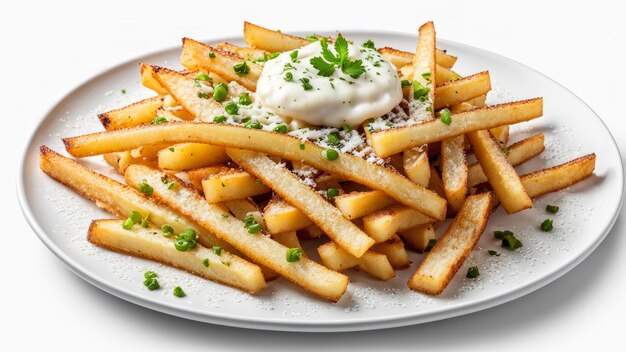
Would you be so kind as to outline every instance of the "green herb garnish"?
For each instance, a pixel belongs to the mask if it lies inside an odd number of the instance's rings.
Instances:
[[[214,89],[213,94],[213,99],[218,102],[224,101],[227,98],[228,94],[228,86],[225,84],[221,82],[218,83],[213,86]]]
[[[468,278],[473,278],[471,279],[478,277],[480,274],[477,266],[473,266],[468,269],[466,276]]]
[[[158,116],[154,118],[154,120],[150,123],[153,124],[160,124],[168,122],[167,118],[166,117]]]
[[[244,76],[248,74],[250,72],[250,68],[245,61],[244,62],[236,64],[233,67],[234,71],[240,76]]]
[[[440,114],[440,118],[441,122],[447,125],[450,125],[452,121],[452,115],[450,111],[451,110],[445,109],[441,110]]]
[[[331,161],[337,160],[339,158],[339,154],[336,150],[332,149],[327,149],[323,151],[322,152],[321,154],[324,159]]]
[[[559,207],[554,205],[546,205],[546,211],[553,214],[558,212],[559,211]]]
[[[186,295],[182,288],[180,286],[176,286],[173,290],[173,295],[179,298],[185,297]]]
[[[368,48],[374,50],[376,50],[375,44],[372,40],[368,40],[362,44],[363,49],[364,48]]]
[[[540,226],[541,230],[545,232],[549,232],[553,230],[553,220],[551,219],[547,219],[543,221]]]
[[[144,194],[149,196],[152,195],[154,190],[153,189],[147,182],[147,180],[143,179],[139,186],[139,191]]]
[[[232,102],[228,102],[224,107],[224,109],[228,114],[233,115],[237,114],[238,110],[238,106],[235,102],[231,101]]]
[[[302,253],[300,249],[298,248],[291,248],[287,250],[286,255],[286,261],[289,262],[297,262],[301,259]]]
[[[362,60],[351,61],[348,57],[348,42],[340,33],[334,44],[334,48],[337,54],[333,54],[328,47],[328,43],[326,38],[321,38],[322,56],[315,57],[310,60],[311,65],[318,70],[318,75],[325,77],[330,77],[334,72],[337,67],[345,74],[355,79],[359,77],[365,72],[365,68],[362,63]]]

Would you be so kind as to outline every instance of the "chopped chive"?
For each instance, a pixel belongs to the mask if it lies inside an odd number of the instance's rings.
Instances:
[[[467,273],[466,276],[468,278],[477,278],[480,274],[477,266],[474,266],[469,268]]]
[[[205,267],[209,267],[210,266],[210,262],[208,258],[203,260],[203,264]]]
[[[216,54],[212,52],[210,52],[209,55],[210,58],[215,58],[216,56]]]
[[[275,127],[273,131],[276,132],[280,133],[285,134],[288,132],[288,128],[287,125],[283,124],[280,124]]]
[[[286,255],[286,261],[289,262],[297,262],[301,259],[302,253],[300,249],[298,248],[291,248],[287,250]]]
[[[250,68],[245,61],[244,62],[236,64],[233,66],[233,70],[240,76],[244,76],[248,74],[250,72]]]
[[[339,154],[336,150],[332,149],[327,149],[321,152],[322,158],[323,158],[330,161],[334,161],[338,159],[339,158]]]
[[[216,84],[215,84],[213,88],[214,88],[213,93],[213,99],[218,102],[222,102],[223,101],[227,98],[228,94],[228,87],[225,83],[220,82]]]
[[[213,122],[216,123],[223,123],[227,121],[227,118],[225,116],[221,115],[220,116],[216,116],[213,118]]]
[[[154,190],[153,189],[147,182],[147,180],[143,179],[139,186],[139,191],[144,194],[149,196],[152,195]]]
[[[185,297],[186,295],[182,288],[180,286],[176,286],[173,290],[173,295],[179,298]]]
[[[193,79],[197,80],[202,81],[210,81],[212,80],[209,75],[205,73],[202,73],[198,75]]]
[[[127,93],[126,89],[122,89],[121,92],[122,94],[126,94]]]
[[[153,124],[160,124],[168,122],[167,118],[166,117],[158,116],[150,123]]]
[[[553,220],[551,219],[547,219],[543,221],[540,226],[542,231],[547,232],[549,232],[553,230]]]
[[[293,80],[293,74],[291,72],[287,72],[285,75],[284,80],[289,82]]]
[[[204,99],[208,99],[209,97],[210,96],[206,93],[202,92],[198,92],[197,96],[200,98]]]
[[[498,252],[494,250],[488,250],[488,253],[492,256],[499,256],[502,255]]]
[[[290,53],[291,61],[295,63],[298,62],[298,50],[294,50],[294,51]]]
[[[446,109],[441,110],[440,114],[440,118],[441,122],[447,125],[450,125],[452,121],[452,115],[449,109],[446,108]]]
[[[559,207],[554,205],[546,205],[546,211],[553,214],[558,212],[559,211]]]
[[[263,127],[260,122],[256,121],[247,121],[244,126],[245,128],[258,129],[262,129]]]
[[[154,271],[146,271],[144,274],[144,278],[147,279],[155,278],[158,277],[158,273],[157,275]]]
[[[344,132],[351,132],[352,130],[351,126],[347,124],[343,124],[342,128]]]
[[[337,189],[332,188],[328,188],[326,194],[327,192],[327,198],[331,199],[339,195],[340,193],[341,192]]]
[[[172,236],[174,232],[174,228],[171,225],[167,224],[163,224],[161,227],[162,232],[164,237],[170,237]]]
[[[401,87],[406,87],[411,85],[411,84],[409,80],[402,80],[401,83]]]
[[[213,246],[212,249],[215,254],[219,256],[221,255],[222,251],[222,247],[218,246]]]
[[[160,288],[160,285],[157,279],[155,278],[149,278],[143,281],[144,286],[148,288],[148,290],[152,291]]]
[[[328,143],[334,146],[336,146],[340,144],[340,137],[338,132],[336,131],[332,131],[334,132],[330,132],[327,136]]]
[[[170,152],[174,152],[175,150],[175,148],[174,147],[170,147],[169,150]]]
[[[128,218],[134,223],[134,224],[139,223],[142,221],[143,217],[138,211],[132,210],[134,211],[131,211]]]
[[[127,218],[123,223],[122,227],[127,230],[131,230],[135,223],[129,218]]]
[[[501,247],[502,247],[509,250],[514,250],[519,248],[522,247],[522,243],[512,234],[506,234],[502,239]]]
[[[502,239],[506,236],[510,235],[514,235],[514,233],[508,230],[504,230],[506,231],[494,231],[494,237],[497,239]]]

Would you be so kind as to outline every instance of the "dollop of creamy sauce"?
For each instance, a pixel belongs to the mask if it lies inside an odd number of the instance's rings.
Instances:
[[[348,44],[348,59],[352,62],[360,61],[365,71],[355,78],[337,66],[332,74],[323,77],[311,62],[311,58],[322,57],[322,41],[317,41],[293,51],[282,53],[277,57],[266,62],[257,84],[256,96],[263,107],[278,115],[302,121],[317,126],[340,127],[345,124],[354,127],[371,118],[379,117],[389,112],[399,104],[403,98],[401,86],[395,66],[387,61],[374,49]],[[328,43],[328,50],[337,55],[332,43]]]

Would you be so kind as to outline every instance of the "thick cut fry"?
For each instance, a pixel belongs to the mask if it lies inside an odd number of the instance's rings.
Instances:
[[[141,83],[146,87],[154,91],[160,95],[164,95],[168,94],[167,90],[161,86],[159,82],[154,79],[153,74],[152,67],[144,63],[140,63]]]
[[[441,148],[441,165],[443,186],[449,206],[454,213],[458,212],[462,206],[466,196],[468,187],[467,179],[468,177],[468,171],[464,147],[465,141],[465,137],[462,135],[442,140]]]
[[[394,205],[363,217],[364,231],[378,243],[384,242],[393,236],[396,232],[420,225],[435,222],[433,219],[411,208],[401,205]]]
[[[385,281],[395,277],[395,272],[386,255],[378,253],[372,251],[368,251],[359,258],[354,257],[333,242],[329,242],[318,247],[318,253],[325,266],[332,270],[341,271],[355,267],[369,274],[378,279]]]
[[[206,246],[218,245],[231,252],[234,248],[226,242],[218,238],[190,220],[144,196],[136,190],[103,175],[96,173],[72,160],[61,155],[42,145],[40,149],[40,167],[48,175],[72,189],[83,196],[93,201],[100,207],[122,218],[126,218],[133,210],[145,215],[149,214],[149,221],[158,226],[165,224],[171,225],[177,234],[187,229],[194,229],[197,233],[199,242]]]
[[[397,201],[439,220],[445,218],[446,202],[440,197],[393,171],[368,162],[363,159],[344,153],[335,162],[322,159],[321,154],[324,149],[310,142],[303,143],[298,139],[287,135],[222,124],[184,122],[186,123],[172,123],[104,133],[99,133],[64,139],[68,152],[77,157],[82,157],[132,149],[139,146],[159,142],[177,143],[182,142],[194,142],[248,149],[263,152],[289,160],[302,161],[316,168],[333,173],[375,189],[382,190]],[[304,150],[300,149],[301,144],[305,146]]]
[[[269,233],[274,234],[304,229],[314,224],[302,211],[279,198],[275,197],[268,203],[264,209],[263,215]]]
[[[306,258],[302,258],[297,262],[286,262],[286,253],[288,248],[261,234],[250,234],[242,222],[234,217],[222,215],[229,213],[223,206],[207,203],[196,191],[177,182],[180,186],[170,189],[164,184],[160,180],[165,174],[156,170],[140,166],[130,166],[126,173],[126,181],[131,185],[136,186],[145,179],[154,189],[153,197],[191,219],[229,243],[254,260],[274,270],[286,278],[313,293],[332,301],[337,301],[344,293],[348,283],[347,276],[331,271],[320,265]]]
[[[386,157],[408,149],[474,131],[487,129],[503,125],[508,125],[530,120],[542,116],[543,102],[542,98],[533,99],[509,103],[471,110],[452,115],[452,121],[450,125],[446,125],[439,119],[428,121],[420,124],[380,131],[371,134],[371,145],[380,157]]]
[[[249,47],[243,47],[232,44],[227,42],[223,42],[216,45],[216,48],[221,50],[235,53],[238,56],[244,59],[248,60],[263,59],[267,55],[272,54],[265,50],[251,48]]]
[[[194,169],[210,166],[226,162],[230,160],[226,154],[223,147],[199,143],[181,143],[170,146],[159,151],[158,156],[158,164],[160,169],[179,171]]]
[[[128,166],[132,164],[137,164],[144,165],[152,167],[156,167],[158,163],[154,160],[149,160],[141,158],[135,158],[132,156],[130,151],[126,151],[122,152],[110,153],[104,155],[104,160],[121,174],[123,174]]]
[[[404,172],[409,179],[414,182],[423,186],[428,186],[430,175],[430,168],[427,149],[427,145],[421,148],[415,148],[404,151],[403,156],[403,166]]]
[[[412,64],[414,72],[412,79],[414,82],[418,82],[423,87],[431,87],[436,84],[436,77],[435,73],[436,63],[435,55],[436,49],[436,35],[433,21],[426,23],[419,28],[419,33],[416,51],[412,61]],[[426,96],[430,102],[435,101],[435,89],[429,89]],[[415,99],[412,93],[410,98],[411,99]],[[433,112],[431,108],[431,118]]]
[[[87,239],[94,244],[112,250],[152,260],[184,270],[209,280],[221,283],[253,293],[259,292],[265,287],[266,283],[259,267],[225,251],[218,256],[212,249],[199,245],[194,249],[182,252],[175,248],[173,239],[164,237],[160,229],[150,228],[143,228],[136,224],[130,231],[123,228],[123,220],[96,220],[91,223]]]
[[[394,64],[398,68],[404,67],[404,66],[412,64],[414,53],[402,51],[389,47],[379,48],[378,50],[383,57],[388,61]],[[453,66],[457,59],[457,57],[448,54],[442,50],[437,50],[436,54],[436,58],[437,64],[445,68],[449,69]]]
[[[468,76],[461,79],[449,82],[436,87],[435,92],[435,101],[434,108],[437,110],[448,107],[479,97],[486,95],[491,89],[490,78],[489,72],[481,72],[474,75]]]
[[[453,71],[442,66],[437,64],[435,70],[435,77],[436,85],[443,85],[443,84],[451,81],[455,81],[462,78],[462,76]],[[404,66],[399,70],[401,74],[403,79],[411,80],[413,73],[413,67],[411,64]]]
[[[477,159],[488,180],[494,191],[496,196],[505,209],[507,213],[511,214],[532,207],[532,201],[527,193],[516,172],[506,158],[499,144],[489,131],[475,131],[467,134]]]
[[[428,188],[429,189],[434,192],[443,197],[446,197],[444,189],[443,182],[440,176],[433,166],[431,166],[430,177],[429,181]]]
[[[202,181],[210,176],[215,175],[219,173],[224,171],[228,171],[230,168],[222,164],[211,166],[208,167],[191,170],[188,171],[187,174],[192,186],[199,192],[203,192]]]
[[[384,242],[376,244],[372,247],[372,251],[386,255],[389,262],[394,269],[400,269],[408,267],[411,264],[404,246],[404,244],[400,238],[397,235]]]
[[[197,71],[197,70],[213,72],[230,81],[235,81],[252,91],[256,91],[256,83],[262,71],[262,67],[256,63],[245,61],[234,53],[221,50],[188,38],[183,38],[183,52],[181,58],[181,64],[191,71]],[[250,71],[245,74],[236,72],[234,66],[245,63]]]
[[[426,225],[421,225],[405,230],[399,231],[399,234],[406,243],[407,243],[419,253],[423,253],[427,249],[429,245],[432,241],[436,241],[435,232],[434,228],[432,224],[424,224]]]
[[[148,98],[124,107],[97,115],[101,123],[106,130],[115,130],[123,128],[138,126],[138,125],[151,122],[155,118],[157,109],[163,105],[163,97],[157,96],[156,97]]]
[[[158,157],[158,152],[165,148],[170,146],[166,144],[157,144],[153,145],[142,146],[129,151],[130,155],[134,158],[138,158],[157,161]]]
[[[475,245],[483,232],[491,211],[493,200],[491,193],[485,193],[468,197],[460,211],[448,228],[424,259],[408,282],[409,288],[431,295],[438,295],[444,290],[465,260]]]
[[[396,201],[381,191],[353,192],[334,197],[335,205],[348,219],[356,219],[370,214],[376,211],[396,203]]]
[[[336,243],[348,252],[356,257],[361,257],[375,242],[348,220],[344,218],[341,212],[330,204],[316,192],[304,184],[294,175],[283,166],[274,162],[265,155],[255,152],[241,149],[229,148],[226,152],[237,164],[258,178],[286,201],[302,211]]]
[[[254,48],[264,50],[270,52],[280,52],[293,50],[312,43],[307,40],[307,39],[282,33],[277,31],[271,30],[248,22],[244,22],[244,39],[247,44]]]
[[[526,191],[531,198],[535,198],[544,194],[560,190],[568,187],[592,175],[595,168],[596,155],[592,153],[559,165],[533,172],[520,176],[521,181]]]
[[[203,190],[206,200],[210,203],[215,203],[232,200],[241,199],[270,192],[270,188],[265,185],[259,180],[251,176],[249,173],[239,169],[228,169],[217,174],[211,175],[202,181]]]
[[[539,154],[545,149],[544,144],[544,134],[538,134],[515,143],[505,148],[505,154],[512,167],[521,164]],[[468,165],[468,183],[471,188],[481,183],[487,182],[487,178],[478,162]]]

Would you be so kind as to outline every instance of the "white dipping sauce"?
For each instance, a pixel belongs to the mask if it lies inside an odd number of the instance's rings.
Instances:
[[[309,63],[312,58],[322,56],[321,42],[317,41],[298,49],[297,59],[293,59],[290,52],[282,53],[277,57],[266,62],[257,84],[256,95],[263,106],[279,115],[303,121],[312,125],[338,127],[347,124],[354,127],[368,119],[378,117],[390,111],[402,101],[402,90],[395,66],[385,60],[376,50],[348,45],[349,61],[361,60],[366,72],[356,79],[336,68],[330,77],[318,76],[318,71]],[[302,79],[307,79],[312,88],[305,90]],[[336,55],[332,42],[327,47]],[[289,72],[293,76],[289,82],[285,78]]]

